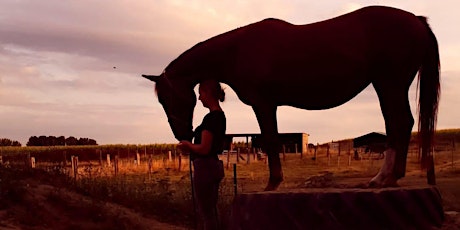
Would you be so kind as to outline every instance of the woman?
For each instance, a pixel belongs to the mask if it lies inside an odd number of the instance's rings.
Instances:
[[[195,196],[197,203],[199,222],[199,229],[218,229],[217,210],[218,191],[220,182],[224,176],[223,162],[218,158],[218,154],[222,154],[226,128],[226,117],[220,105],[219,101],[223,102],[225,98],[225,94],[219,82],[212,80],[205,80],[199,84],[199,99],[205,107],[209,109],[209,113],[204,118],[201,124],[195,130],[194,144],[188,141],[180,141],[178,147],[184,152],[190,152],[190,157],[193,162],[194,170],[193,181],[195,189]]]

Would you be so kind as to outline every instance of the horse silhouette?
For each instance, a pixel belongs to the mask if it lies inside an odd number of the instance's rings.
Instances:
[[[422,163],[430,156],[435,127],[440,93],[439,73],[440,67],[437,41],[425,18],[399,9],[380,6],[370,6],[327,20],[310,24],[296,25],[277,19],[266,19],[216,36],[195,45],[170,63],[160,75],[142,75],[156,83],[157,96],[165,111],[176,140],[190,140],[192,136],[192,118],[196,100],[193,88],[203,80],[212,78],[228,85],[234,90],[242,102],[252,107],[258,121],[269,163],[270,177],[265,190],[276,190],[283,180],[283,175],[279,154],[281,148],[278,136],[276,111],[278,106],[286,105],[309,110],[321,110],[336,107],[348,101],[372,84],[378,96],[387,134],[387,146],[384,163],[378,174],[370,180],[370,185],[379,187],[396,186],[399,179],[405,176],[407,152],[414,119],[411,112],[408,97],[408,90],[418,71],[418,111],[419,147],[422,153]]]

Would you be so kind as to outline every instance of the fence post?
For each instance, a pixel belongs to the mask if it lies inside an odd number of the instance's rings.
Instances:
[[[119,164],[119,157],[120,156],[116,155],[114,157],[114,172],[116,177],[118,175],[119,167],[118,162]]]
[[[101,168],[103,166],[102,151],[103,150],[99,149],[99,164]]]
[[[71,172],[73,177],[75,178],[75,168],[74,161],[74,157],[72,154],[70,158],[71,168]]]
[[[71,156],[71,160],[72,172],[75,180],[79,179],[78,178],[78,156]]]
[[[30,157],[30,166],[31,168],[35,168],[36,164],[35,157]]]
[[[237,151],[237,163],[241,162],[240,161],[239,157],[240,159],[240,149],[238,146]]]
[[[451,156],[452,166],[452,170],[454,170],[454,155],[455,145],[455,141],[456,140],[452,139],[452,143]]]
[[[316,147],[314,149],[314,160],[316,164],[317,161],[317,151],[319,147],[319,143],[317,143]]]
[[[300,152],[300,158],[303,159],[303,151],[304,153],[303,149],[304,151],[303,147],[301,147]],[[306,145],[306,154],[308,150],[308,142]]]
[[[178,159],[178,171],[180,172],[181,171],[182,159],[182,154],[179,154]]]
[[[138,167],[140,164],[140,154],[138,153],[136,153],[136,163]]]
[[[231,147],[229,151],[228,149],[227,156],[227,168],[226,166],[227,170],[229,169],[230,159],[230,153],[232,150],[232,149]]]
[[[250,153],[249,148],[246,148],[247,152],[247,164],[250,164]]]
[[[109,167],[111,166],[110,154],[107,154],[106,156],[108,168]]]
[[[348,166],[351,166],[351,152],[350,143],[348,143],[348,157],[349,155],[348,162]]]
[[[237,193],[237,171],[236,171],[237,169],[236,164],[233,164],[233,169],[234,183],[233,182],[234,190],[234,194],[236,197]]]
[[[153,155],[149,154],[148,159],[148,170],[149,180],[152,173],[152,156]]]
[[[337,164],[338,169],[340,167],[340,163],[341,151],[341,143],[342,142],[338,141],[338,149]]]

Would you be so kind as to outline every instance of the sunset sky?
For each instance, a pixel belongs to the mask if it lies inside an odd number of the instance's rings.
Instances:
[[[197,43],[224,32],[267,18],[278,18],[296,24],[306,24],[334,17],[368,5],[383,5],[397,7],[419,15],[427,16],[440,45],[442,93],[438,119],[438,129],[460,128],[460,2],[456,0],[364,1],[259,0],[255,1],[229,0],[216,1],[206,0],[124,0],[76,1],[48,0],[44,1],[24,0],[1,0],[0,5],[0,138],[7,138],[18,141],[25,145],[29,137],[42,135],[86,137],[94,139],[100,144],[176,143],[163,110],[154,92],[154,83],[142,78],[140,74],[159,74],[176,57]],[[384,123],[374,89],[370,86],[353,100],[337,108],[321,111],[308,111],[284,106],[278,109],[279,132],[304,132],[310,134],[310,142],[319,143],[358,136],[374,131],[384,132]],[[258,133],[259,128],[251,108],[239,101],[234,92],[227,87],[227,100],[222,105],[227,117],[227,133]],[[198,125],[207,111],[198,103],[195,111],[194,126]],[[415,80],[410,95],[413,114],[416,110]]]

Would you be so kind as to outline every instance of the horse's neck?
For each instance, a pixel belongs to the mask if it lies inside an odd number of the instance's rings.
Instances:
[[[173,88],[183,90],[188,89],[192,89],[193,91],[194,87],[200,82],[197,79],[191,78],[188,76],[180,74],[178,74],[168,78],[169,85]]]
[[[213,79],[214,80],[225,83],[227,79],[223,77],[223,75],[216,73],[212,71],[209,71],[209,73],[203,72],[191,74],[175,72],[172,75],[169,79],[170,79],[171,84],[175,85],[176,84],[183,86],[181,87],[191,88],[195,88],[199,83],[204,81],[205,80]]]
[[[221,82],[228,78],[229,72],[228,66],[233,62],[225,59],[230,58],[230,54],[232,50],[231,45],[234,41],[233,37],[234,33],[228,32],[209,39],[204,42],[199,43],[183,53],[168,65],[165,71],[171,70],[177,78],[194,86],[201,81],[208,79],[213,79]]]

